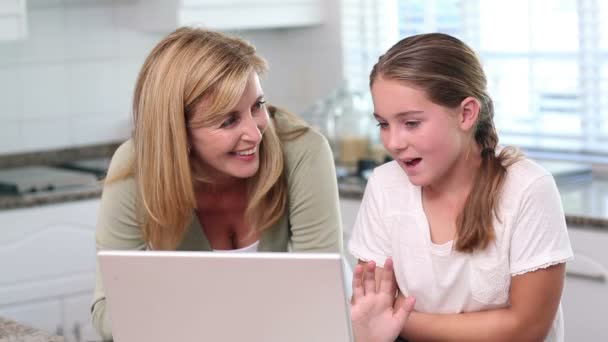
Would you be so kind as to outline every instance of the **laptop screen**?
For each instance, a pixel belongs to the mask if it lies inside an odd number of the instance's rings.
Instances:
[[[152,251],[100,251],[98,255],[112,323],[112,330],[115,341],[262,341],[266,342],[281,341],[352,341],[348,293],[345,286],[343,261],[339,254],[289,253],[235,253]]]

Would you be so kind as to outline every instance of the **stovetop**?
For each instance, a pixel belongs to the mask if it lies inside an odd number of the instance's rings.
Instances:
[[[97,181],[96,175],[92,173],[83,172],[54,167],[42,166],[31,166],[6,169],[0,169],[0,193],[17,195],[65,189],[81,186],[87,186],[94,185]]]

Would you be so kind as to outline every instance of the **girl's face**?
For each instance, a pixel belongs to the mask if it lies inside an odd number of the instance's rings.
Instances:
[[[428,99],[424,91],[411,86],[404,82],[379,77],[374,82],[371,89],[375,111],[374,115],[380,128],[381,138],[383,145],[406,173],[412,184],[420,186],[426,186],[438,184],[447,179],[458,162],[465,159],[466,150],[470,147],[472,137],[469,131],[474,125],[477,118],[477,112],[472,118],[464,104],[467,100],[477,101],[467,97],[462,105],[455,108],[450,108],[435,104]]]
[[[242,179],[251,177],[256,174],[259,168],[259,149],[263,134],[269,123],[269,117],[265,106],[265,102],[257,73],[252,72],[248,79],[246,87],[240,100],[233,110],[219,121],[213,125],[196,128],[190,130],[192,153],[198,160],[207,176],[211,176],[215,181],[224,182],[236,179]]]

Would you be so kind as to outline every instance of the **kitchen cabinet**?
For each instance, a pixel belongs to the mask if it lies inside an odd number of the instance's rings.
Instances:
[[[608,327],[605,321],[608,316],[608,255],[605,251],[608,244],[608,230],[581,229],[580,227],[569,227],[569,235],[574,253],[575,259],[567,264],[567,274],[562,299],[562,307],[564,315],[565,333],[565,341],[603,341],[608,335]]]
[[[321,24],[323,18],[322,1],[318,0],[145,0],[141,0],[136,3],[134,10],[129,19],[130,23],[134,23],[140,31],[165,32],[171,31],[181,26],[201,26],[206,28],[224,31],[238,30],[299,27]]]
[[[2,0],[0,3],[0,41],[17,40],[25,39],[27,37],[26,4],[26,0]]]
[[[341,215],[344,233],[343,234],[344,240],[344,244],[346,260],[353,270],[356,262],[356,261],[348,251],[347,248],[348,242],[350,238],[357,214],[361,203],[361,199],[340,198],[340,203]]]
[[[99,340],[90,322],[89,307],[93,292],[96,260],[95,239],[95,227],[100,199],[86,200],[29,208],[0,211],[0,268],[2,272],[0,283],[0,315],[39,329],[65,336],[67,342],[75,342],[89,340]]]

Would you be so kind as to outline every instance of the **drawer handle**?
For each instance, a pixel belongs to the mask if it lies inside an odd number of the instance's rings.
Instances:
[[[592,258],[588,256],[579,253],[575,253],[575,262],[577,263],[590,265],[586,268],[594,269],[591,271],[585,271],[573,269],[567,266],[566,271],[566,277],[575,278],[580,279],[587,280],[599,283],[606,283],[607,272],[603,266],[598,262]]]
[[[606,276],[602,274],[589,274],[581,272],[573,271],[567,271],[566,274],[567,277],[572,278],[582,279],[600,283],[606,283]]]

